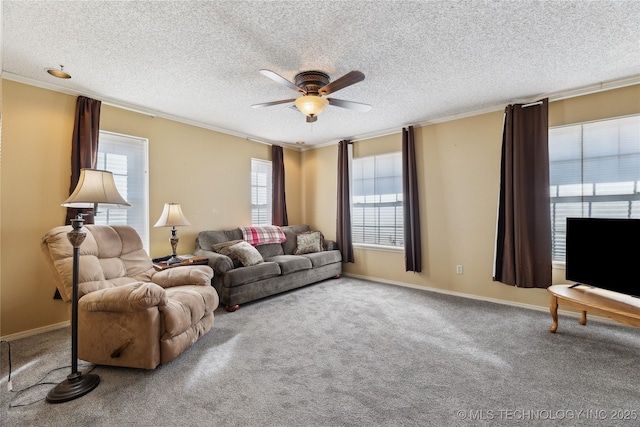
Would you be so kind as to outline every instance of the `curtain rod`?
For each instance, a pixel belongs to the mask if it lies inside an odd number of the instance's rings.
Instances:
[[[539,105],[543,103],[543,101],[537,101],[535,102],[534,102],[522,105],[521,108],[526,108],[532,106]]]

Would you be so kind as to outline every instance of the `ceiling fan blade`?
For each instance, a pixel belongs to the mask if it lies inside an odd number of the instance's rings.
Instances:
[[[323,95],[327,95],[354,84],[359,82],[365,79],[365,75],[359,71],[352,71],[319,89],[319,94]]]
[[[362,112],[367,112],[371,110],[373,106],[366,104],[360,103],[338,99],[332,98],[327,98],[329,104],[335,106],[355,111]]]
[[[296,91],[296,92],[300,92],[306,94],[306,92],[297,86],[293,83],[276,73],[272,71],[264,69],[260,69],[259,72],[263,75],[271,79]]]
[[[254,108],[259,108],[272,106],[282,104],[291,103],[295,102],[295,98],[293,99],[289,99],[277,101],[267,102],[265,103],[255,104],[250,107]]]

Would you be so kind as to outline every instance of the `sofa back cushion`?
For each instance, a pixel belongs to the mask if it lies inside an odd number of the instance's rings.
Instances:
[[[203,231],[198,234],[197,240],[197,244],[199,248],[205,250],[210,251],[214,250],[213,246],[220,243],[237,240],[242,240],[243,236],[241,230],[238,228],[229,230],[213,231]]]
[[[271,257],[284,254],[283,248],[283,244],[277,243],[273,243],[271,244],[267,244],[259,245],[255,247],[259,252],[264,259]]]
[[[295,225],[293,226],[284,226],[283,230],[287,239],[283,244],[283,250],[285,255],[293,255],[297,247],[297,235],[306,232],[310,230],[310,227],[307,225]]]
[[[200,249],[210,251],[219,252],[217,247],[225,242],[243,240],[243,234],[240,228],[234,228],[236,229],[217,231],[203,231],[199,233],[197,240],[197,244]],[[280,243],[270,243],[256,246],[256,248],[260,253],[263,258],[266,258],[283,254],[283,245]]]
[[[282,255],[293,255],[297,247],[297,235],[310,231],[309,225],[303,224],[299,225],[285,226],[281,227],[286,237],[286,241],[282,243],[274,243],[258,245],[256,248],[265,259],[275,256]],[[199,233],[197,240],[197,244],[200,249],[216,252],[214,245],[233,240],[243,240],[243,235],[242,231],[239,227],[231,230],[211,231],[203,231]]]

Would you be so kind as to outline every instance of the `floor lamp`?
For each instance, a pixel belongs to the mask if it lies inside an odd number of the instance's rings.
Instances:
[[[71,324],[72,328],[72,359],[71,372],[66,379],[50,390],[46,397],[46,401],[50,403],[61,403],[76,399],[88,393],[97,387],[100,381],[99,375],[93,374],[83,374],[78,371],[77,353],[78,349],[78,287],[79,265],[79,249],[87,234],[82,229],[84,223],[83,214],[79,213],[75,219],[71,220],[72,230],[67,235],[69,241],[73,247],[72,306]],[[130,205],[119,193],[115,185],[112,173],[108,171],[89,169],[81,169],[80,175],[77,186],[67,200],[63,201],[62,206],[74,208],[93,208],[96,214],[98,204],[104,204],[122,207]]]

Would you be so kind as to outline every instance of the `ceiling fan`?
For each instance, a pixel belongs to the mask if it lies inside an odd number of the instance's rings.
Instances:
[[[310,123],[316,121],[319,114],[329,105],[335,106],[360,112],[365,112],[370,111],[372,107],[367,104],[360,103],[333,98],[325,98],[325,96],[366,79],[364,75],[361,71],[352,71],[332,82],[327,74],[319,71],[306,71],[298,73],[294,78],[294,83],[288,80],[274,72],[266,69],[260,69],[260,73],[269,78],[302,94],[303,96],[296,98],[251,105],[254,108],[258,108],[290,103],[294,103],[296,108],[306,116],[306,121]]]

